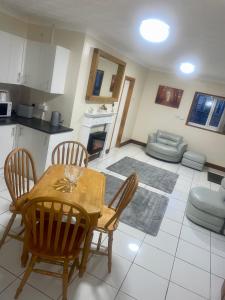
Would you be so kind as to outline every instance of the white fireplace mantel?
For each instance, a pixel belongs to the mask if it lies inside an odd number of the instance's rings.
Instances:
[[[80,142],[86,147],[88,146],[89,136],[92,131],[92,128],[100,126],[104,126],[107,133],[105,142],[104,147],[102,151],[101,156],[105,155],[106,150],[106,146],[108,143],[109,135],[108,135],[111,124],[112,124],[115,113],[95,113],[91,114],[89,113],[85,113],[84,116],[82,123],[80,134]]]

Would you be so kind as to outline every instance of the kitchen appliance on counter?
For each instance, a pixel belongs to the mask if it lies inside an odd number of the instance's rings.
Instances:
[[[12,102],[0,102],[0,118],[3,117],[11,117],[12,107]]]
[[[0,102],[10,102],[9,91],[5,90],[0,90]]]
[[[22,117],[28,118],[32,118],[33,116],[33,111],[34,107],[30,105],[19,104],[17,107],[17,111],[16,112],[17,116]]]
[[[57,127],[61,124],[63,123],[62,117],[61,113],[57,111],[53,111],[51,116],[51,120],[50,122],[51,126],[53,126]]]

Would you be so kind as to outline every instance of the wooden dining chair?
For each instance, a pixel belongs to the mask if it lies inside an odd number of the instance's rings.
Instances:
[[[61,164],[68,165],[68,164],[83,167],[81,166],[87,167],[88,163],[88,158],[89,156],[87,150],[84,145],[76,141],[65,141],[63,142],[58,144],[54,149],[52,153],[52,164]]]
[[[6,159],[4,166],[4,175],[6,184],[12,200],[9,209],[12,215],[9,221],[5,230],[2,238],[0,242],[0,249],[8,235],[14,238],[19,239],[19,235],[13,235],[9,233],[17,214],[21,214],[21,207],[26,198],[27,193],[29,192],[32,187],[32,180],[34,184],[37,182],[36,172],[34,162],[30,153],[26,149],[22,148],[17,148],[10,152]]]
[[[138,186],[138,179],[136,173],[132,173],[126,180],[122,185],[115,195],[111,201],[108,206],[103,206],[102,216],[99,218],[97,226],[95,230],[101,233],[99,235],[98,243],[96,244],[97,248],[92,250],[91,252],[98,255],[104,255],[108,256],[108,272],[111,273],[112,259],[112,252],[113,236],[113,232],[117,229],[120,215],[130,202],[136,191]],[[105,233],[108,235],[108,247],[103,251],[99,248],[101,248],[102,234]]]
[[[67,300],[67,287],[76,266],[79,268],[79,256],[83,248],[91,246],[87,244],[90,225],[90,219],[87,213],[83,208],[76,204],[72,204],[68,201],[63,201],[52,198],[37,198],[27,202],[23,207],[22,212],[25,227],[24,250],[31,254],[31,258],[15,296],[16,299],[21,292],[31,272],[41,273],[40,274],[52,276],[63,279],[63,300]],[[43,269],[35,268],[35,263],[41,261],[52,264],[63,265],[63,273],[51,272]]]

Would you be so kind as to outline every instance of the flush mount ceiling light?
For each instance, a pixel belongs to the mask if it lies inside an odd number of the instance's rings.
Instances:
[[[158,43],[165,41],[168,37],[170,32],[170,26],[164,22],[158,19],[146,19],[141,22],[140,29],[140,33],[143,38],[149,42]]]
[[[180,69],[182,73],[189,74],[193,73],[195,70],[195,65],[191,63],[187,62],[182,63],[180,65]]]

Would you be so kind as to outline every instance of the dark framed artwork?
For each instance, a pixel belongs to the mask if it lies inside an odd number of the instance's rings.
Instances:
[[[96,72],[95,85],[94,83],[93,94],[95,96],[99,96],[100,94],[102,83],[104,75],[104,71],[102,70],[97,70]]]
[[[115,85],[116,79],[116,75],[115,74],[113,75],[112,76],[110,88],[110,92],[113,92]]]
[[[180,104],[183,93],[183,90],[171,87],[159,85],[158,91],[157,94],[155,101],[155,103],[171,107],[176,108],[178,108]]]

